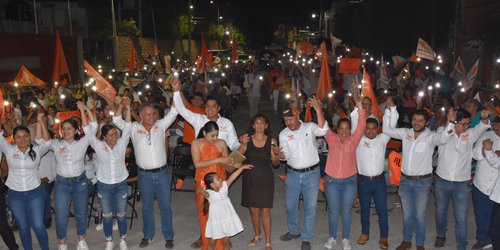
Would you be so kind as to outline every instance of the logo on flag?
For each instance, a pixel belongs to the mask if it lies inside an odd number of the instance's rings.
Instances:
[[[417,57],[424,58],[430,60],[434,60],[436,56],[436,54],[432,48],[430,47],[428,43],[423,40],[424,39],[419,38],[417,46],[416,55]]]
[[[116,91],[112,85],[103,77],[85,60],[84,61],[84,66],[87,71],[86,74],[94,79],[96,83],[96,92],[102,97],[107,100],[107,101],[112,103],[114,100],[116,95]]]

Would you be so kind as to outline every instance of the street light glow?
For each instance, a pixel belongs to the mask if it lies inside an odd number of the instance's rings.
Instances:
[[[313,19],[316,18],[316,14],[314,12],[311,16]]]

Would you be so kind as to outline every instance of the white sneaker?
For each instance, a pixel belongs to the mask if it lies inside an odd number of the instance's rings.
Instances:
[[[328,249],[332,249],[336,244],[336,239],[332,237],[330,237],[326,243],[325,242],[324,247]]]
[[[351,247],[349,239],[343,239],[342,242],[343,246],[343,250],[351,250]]]
[[[113,229],[112,227],[113,231],[117,231],[118,230],[118,226],[116,220],[113,225]]]
[[[492,248],[492,244],[489,244],[485,246],[481,249],[491,249]]]
[[[65,244],[61,244],[63,245],[59,244],[58,246],[58,250],[68,250],[68,246]]]
[[[88,246],[85,240],[81,240],[81,242],[80,240],[77,246],[77,250],[89,250]]]
[[[129,250],[128,246],[125,240],[123,239],[120,240],[120,244],[119,247],[120,245],[120,250]]]
[[[106,244],[105,250],[113,250],[114,244],[112,241],[108,241]]]
[[[98,231],[102,231],[103,229],[103,224],[101,223],[99,224],[97,224],[95,228],[97,232]]]

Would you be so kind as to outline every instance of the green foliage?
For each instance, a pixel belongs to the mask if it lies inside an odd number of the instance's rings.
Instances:
[[[218,40],[218,41],[222,40],[222,39],[224,35],[225,29],[224,25],[218,24],[210,24],[208,27],[207,35],[208,39],[214,40]]]
[[[128,19],[116,22],[117,35],[120,36],[138,36],[140,35],[140,31],[137,26],[136,23],[136,22],[133,18],[129,18],[131,19]]]
[[[172,21],[170,25],[171,31],[174,34],[178,34],[180,31],[180,36],[183,38],[187,38],[187,37],[189,33],[189,16],[185,15],[179,15],[178,20]],[[192,22],[191,23],[191,32],[193,32],[196,26],[196,24]]]
[[[242,31],[236,26],[233,25],[232,28],[232,34],[235,41],[237,42],[238,46],[246,46],[247,44],[246,38]]]

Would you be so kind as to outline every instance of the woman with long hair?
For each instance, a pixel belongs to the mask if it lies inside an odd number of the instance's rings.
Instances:
[[[218,139],[219,128],[216,122],[212,121],[208,121],[201,129],[197,139],[192,142],[191,148],[191,152],[196,172],[195,176],[196,190],[198,190],[204,186],[203,180],[206,174],[210,172],[214,172],[223,180],[227,180],[226,171],[222,164],[232,165],[232,159],[228,155],[228,147],[224,140]],[[196,194],[196,200],[200,225],[200,230],[202,241],[202,249],[204,250],[208,248],[209,242],[205,235],[206,224],[209,216],[203,213],[203,207],[204,197],[200,194]],[[223,249],[222,241],[219,240],[216,245],[215,249]]]
[[[9,144],[5,139],[2,131],[0,137],[0,150],[6,157],[9,168],[7,180],[5,184],[9,188],[7,200],[9,208],[17,222],[19,229],[19,233],[23,247],[28,250],[32,250],[31,228],[33,228],[39,244],[39,248],[44,250],[49,249],[48,236],[44,222],[44,203],[44,195],[38,175],[38,170],[40,163],[40,159],[49,149],[49,144],[50,138],[43,113],[38,113],[37,120],[36,138],[39,143],[35,145],[31,143],[31,138],[29,129],[24,126],[19,126],[13,129],[13,134],[15,145]]]
[[[107,240],[105,250],[112,250],[114,245],[112,238],[113,226],[113,217],[116,216],[120,237],[120,241],[119,245],[121,250],[129,249],[126,242],[127,230],[126,211],[128,192],[127,180],[128,174],[125,162],[125,158],[128,142],[130,137],[131,125],[130,98],[124,98],[122,102],[118,107],[114,116],[121,116],[124,109],[125,111],[125,125],[122,130],[121,137],[119,137],[118,129],[112,124],[106,124],[101,129],[101,140],[97,139],[95,135],[92,131],[88,131],[88,126],[84,128],[86,135],[89,139],[90,144],[95,151],[97,160],[97,190],[102,212],[104,232],[106,240]],[[91,112],[87,108],[86,112]]]
[[[248,246],[254,246],[262,239],[261,228],[261,220],[263,225],[266,243],[266,250],[272,249],[271,236],[271,218],[270,211],[273,206],[274,190],[274,176],[272,166],[279,166],[280,162],[279,157],[272,152],[272,147],[277,146],[277,141],[271,135],[270,123],[267,117],[261,114],[256,114],[251,120],[250,126],[248,130],[248,134],[242,137],[242,146],[239,151],[246,156],[249,164],[255,167],[249,171],[243,172],[241,205],[249,208],[250,213],[255,234]]]
[[[52,139],[50,145],[50,150],[54,151],[56,162],[56,176],[54,189],[56,234],[59,244],[58,250],[65,250],[68,248],[66,244],[68,218],[71,201],[73,201],[74,212],[76,223],[76,229],[78,237],[77,250],[89,250],[85,240],[88,208],[88,186],[84,161],[87,149],[89,145],[89,141],[87,136],[81,137],[78,124],[75,119],[67,119],[61,123],[62,135],[62,139]],[[90,134],[96,134],[97,126],[94,116],[82,102],[78,102],[77,106],[82,115],[82,125]],[[90,122],[88,122],[87,115],[89,116]]]

